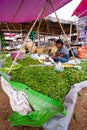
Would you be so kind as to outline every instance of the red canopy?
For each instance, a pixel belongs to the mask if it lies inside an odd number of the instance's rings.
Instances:
[[[72,16],[75,15],[79,17],[87,16],[87,0],[82,0],[81,2],[75,10],[72,15]]]
[[[36,19],[39,13],[45,4],[46,2],[47,1],[47,3],[44,11],[41,17],[40,18],[46,17],[48,15],[53,12],[53,10],[51,6],[50,7],[50,2],[51,2],[55,9],[56,10],[60,8],[72,0],[1,0],[0,1],[0,21],[4,22],[8,22],[19,23],[28,22],[32,21]]]

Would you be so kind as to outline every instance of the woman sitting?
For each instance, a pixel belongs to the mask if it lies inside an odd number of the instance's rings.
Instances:
[[[53,58],[55,62],[59,62],[59,61],[63,63],[66,62],[68,62],[69,58],[69,52],[67,47],[66,47],[61,39],[58,39],[56,42],[57,51],[55,56]]]

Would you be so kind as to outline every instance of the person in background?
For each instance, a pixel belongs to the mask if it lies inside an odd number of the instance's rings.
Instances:
[[[85,45],[84,41],[80,38],[78,40],[79,45],[80,44],[82,45],[80,46]]]
[[[66,47],[61,39],[58,39],[56,42],[57,51],[55,56],[53,58],[55,62],[59,62],[59,61],[63,63],[66,62],[68,62],[69,58],[69,52],[67,47]]]
[[[29,36],[29,37],[33,42],[35,39],[35,34],[32,30]]]

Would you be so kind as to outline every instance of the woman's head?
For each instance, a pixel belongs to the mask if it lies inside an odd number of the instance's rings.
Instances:
[[[56,42],[56,44],[57,48],[61,48],[63,45],[64,44],[62,40],[60,39],[59,38]]]

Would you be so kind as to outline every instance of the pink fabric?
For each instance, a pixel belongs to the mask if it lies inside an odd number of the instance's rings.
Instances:
[[[14,33],[4,33],[4,36],[7,37],[13,37],[17,35]]]
[[[75,10],[72,15],[72,16],[75,15],[79,17],[87,16],[87,0],[82,0],[81,2]]]
[[[46,0],[0,0],[0,21],[4,22],[8,22],[19,23],[28,22],[32,21],[36,19],[39,13],[44,5],[46,1]],[[53,5],[55,9],[56,10],[60,8],[72,0],[47,0],[47,1],[51,1],[51,2]],[[43,13],[43,14],[40,18],[46,17],[48,15],[53,12],[53,11],[49,3],[47,3],[45,10]]]

